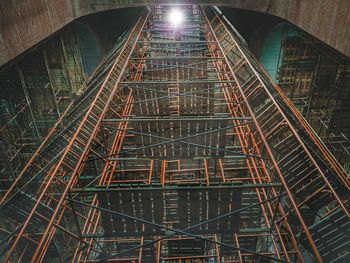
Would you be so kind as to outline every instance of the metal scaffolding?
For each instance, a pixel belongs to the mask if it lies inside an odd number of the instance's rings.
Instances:
[[[350,133],[348,125],[349,108],[348,101],[350,82],[350,63],[349,59],[326,46],[318,40],[310,36],[303,34],[298,35],[285,36],[281,49],[282,57],[277,78],[279,85],[290,99],[295,104],[306,119],[317,133],[349,175],[350,154],[349,147],[349,137]]]
[[[6,191],[31,157],[40,143],[42,139],[56,122],[60,116],[76,97],[85,79],[77,32],[71,25],[43,44],[37,49],[30,52],[23,58],[6,68],[0,72],[0,145],[1,149],[0,168],[0,196]]]
[[[121,41],[119,47],[109,54],[91,77],[81,96],[60,118],[24,169],[1,200],[0,257],[4,262],[67,262],[311,262],[343,262],[349,259],[350,221],[349,203],[350,185],[344,171],[288,98],[270,79],[239,37],[221,17],[215,8],[189,5],[175,6],[186,16],[182,26],[173,27],[167,18],[173,6],[155,5],[144,11],[133,28]]]

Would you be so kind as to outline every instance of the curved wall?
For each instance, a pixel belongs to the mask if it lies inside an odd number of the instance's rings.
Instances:
[[[216,5],[249,10],[275,15],[292,23],[346,55],[350,57],[350,15],[350,1],[336,0],[258,0],[234,0],[230,1],[224,0],[211,0],[201,1],[197,0],[177,1],[138,0],[134,1],[124,0],[56,0],[52,1],[40,0],[1,0],[0,5],[0,66],[6,63],[17,56],[40,42],[70,22],[79,17],[101,11],[125,7],[140,6],[157,3],[183,3]]]

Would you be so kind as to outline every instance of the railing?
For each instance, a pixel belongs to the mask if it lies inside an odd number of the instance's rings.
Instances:
[[[295,214],[300,222],[293,227],[294,236],[298,234],[299,228],[303,229],[314,255],[319,262],[323,262],[324,253],[320,252],[321,244],[316,242],[315,234],[310,229],[314,219],[310,219],[308,212],[318,216],[322,220],[330,214],[339,214],[339,218],[345,216],[350,220],[350,215],[347,205],[349,198],[349,183],[346,179],[345,173],[314,132],[296,109],[277,86],[273,83],[254,57],[250,53],[231,33],[221,19],[214,10],[208,7],[204,11],[212,36],[219,43],[216,52],[225,58],[220,66],[224,73],[224,77],[232,78],[233,83],[231,88],[228,92],[228,96],[235,96],[242,108],[241,112],[252,117],[255,129],[248,132],[254,134],[256,145],[250,145],[252,151],[259,151],[268,155],[267,172],[271,175],[270,180],[277,180],[281,182],[288,197],[288,201],[283,204],[284,211],[290,211],[286,214],[281,213],[282,218],[288,218]]]

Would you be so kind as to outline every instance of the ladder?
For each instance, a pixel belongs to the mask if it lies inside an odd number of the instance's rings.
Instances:
[[[12,255],[18,245],[24,246],[29,235],[36,229],[40,229],[37,234],[31,238],[32,242],[30,249],[27,249],[24,258],[31,258],[33,262],[41,261],[44,255],[45,248],[51,242],[53,227],[58,225],[61,218],[64,212],[64,205],[66,196],[70,188],[75,185],[84,166],[84,161],[88,156],[92,144],[97,137],[99,132],[102,120],[109,108],[113,100],[118,99],[118,92],[119,82],[123,80],[125,70],[134,48],[148,17],[148,13],[140,18],[134,27],[129,36],[110,71],[87,111],[78,126],[76,131],[67,131],[68,136],[72,136],[68,144],[58,159],[45,174],[36,197],[36,202],[23,225],[20,229],[16,238],[11,245],[5,257],[4,262],[8,262]],[[43,202],[48,207],[48,211],[43,217],[41,214],[41,206]]]

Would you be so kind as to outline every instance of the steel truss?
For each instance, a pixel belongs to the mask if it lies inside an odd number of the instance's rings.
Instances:
[[[222,20],[219,13],[213,8],[188,5],[177,6],[185,13],[186,21],[180,28],[172,28],[166,16],[172,7],[159,5],[146,11],[116,49],[104,60],[92,77],[82,97],[63,115],[1,201],[1,251],[4,262],[44,261],[101,262],[186,262],[193,259],[202,262],[305,262],[312,259],[319,262],[342,261],[349,256],[349,184],[343,170],[288,99],[273,83],[241,41]]]

